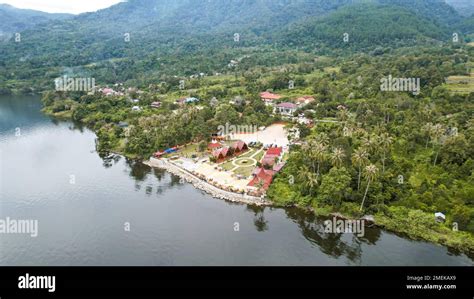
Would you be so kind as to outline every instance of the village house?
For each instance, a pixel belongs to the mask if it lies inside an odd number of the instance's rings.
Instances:
[[[270,147],[266,152],[264,156],[261,161],[261,164],[266,167],[272,167],[276,164],[281,160],[282,152],[283,152],[281,147]]]
[[[121,128],[127,128],[129,125],[127,122],[121,121],[118,123],[118,126]]]
[[[150,106],[153,108],[160,108],[161,106],[161,102],[157,101],[153,102],[152,102]]]
[[[258,190],[262,189],[266,191],[269,187],[272,182],[274,174],[273,170],[267,170],[263,168],[256,168],[256,169],[253,173],[253,179],[249,182],[247,186],[251,188],[250,189],[254,188],[254,189]]]
[[[98,90],[103,93],[102,94],[106,96],[110,96],[115,94],[115,91],[113,89],[109,88],[105,88]]]
[[[262,100],[265,104],[267,106],[273,106],[275,105],[275,101],[280,99],[281,97],[280,95],[271,93],[272,92],[263,92],[259,94]]]
[[[298,106],[301,107],[305,106],[315,101],[314,97],[310,96],[303,96],[301,97],[300,97],[295,100]]]
[[[274,110],[282,115],[289,116],[293,116],[293,115],[296,111],[298,107],[296,104],[291,103],[287,102],[283,102],[283,103],[278,104]]]
[[[300,113],[296,119],[296,121],[300,124],[309,126],[312,125],[313,121],[310,119],[306,117],[304,113]]]
[[[213,151],[212,154],[215,159],[217,163],[219,163],[225,160],[234,156],[237,156],[243,153],[248,150],[248,146],[245,142],[241,141],[236,141],[231,147],[227,147],[229,146],[219,148],[217,145],[212,144],[212,143],[207,146],[209,147],[214,147],[219,149]]]
[[[194,97],[185,97],[183,98],[178,98],[180,99],[176,100],[176,104],[182,106],[186,104],[195,103],[199,102],[200,100]]]
[[[240,154],[248,150],[248,147],[246,143],[242,141],[236,141],[232,146],[233,149],[235,154]]]
[[[208,150],[212,152],[213,151],[217,150],[223,147],[223,145],[216,140],[212,140],[208,145]]]
[[[187,104],[191,103],[195,103],[199,102],[199,99],[198,99],[194,97],[189,97],[185,99],[185,103]]]
[[[213,153],[212,154],[216,161],[218,163],[223,161],[229,157],[232,156],[230,147],[224,147],[213,151]]]

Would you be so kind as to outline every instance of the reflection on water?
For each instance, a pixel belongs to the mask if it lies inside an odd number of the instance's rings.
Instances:
[[[255,206],[251,205],[247,205],[246,209],[254,214],[254,218],[253,222],[255,227],[257,231],[262,232],[268,230],[268,221],[265,220],[264,211],[265,211],[265,207]]]
[[[0,97],[0,218],[37,219],[39,223],[39,237],[34,238],[18,235],[0,235],[0,265],[473,265],[472,259],[437,245],[407,239],[375,228],[366,228],[364,237],[347,234],[327,234],[321,229],[325,219],[297,209],[267,208],[226,202],[212,198],[163,170],[153,169],[137,161],[112,154],[99,155],[95,150],[95,134],[79,124],[52,120],[40,113],[41,104],[37,98],[25,97]],[[123,230],[125,221],[131,225],[130,233]],[[21,136],[14,136],[17,128],[21,129]],[[234,230],[234,223],[239,223],[239,230]],[[69,181],[72,174],[75,179],[73,184]]]

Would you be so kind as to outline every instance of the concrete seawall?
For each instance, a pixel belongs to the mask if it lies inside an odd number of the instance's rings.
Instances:
[[[236,202],[261,206],[268,206],[272,204],[270,202],[262,198],[223,190],[199,178],[193,174],[186,170],[178,166],[172,162],[166,159],[160,159],[150,158],[149,161],[142,162],[148,166],[163,169],[181,178],[190,183],[196,188],[205,192],[216,198],[227,200],[232,202]]]

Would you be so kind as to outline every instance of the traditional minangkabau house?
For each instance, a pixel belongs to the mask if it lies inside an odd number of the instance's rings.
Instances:
[[[226,159],[231,156],[231,151],[229,147],[224,147],[213,151],[213,153],[212,154],[218,163]]]
[[[247,186],[255,188],[259,190],[261,189],[266,190],[267,190],[272,182],[274,174],[274,171],[270,170],[267,170],[262,167],[263,168],[257,168],[253,173],[253,179],[249,182]]]
[[[209,144],[207,148],[212,147],[218,148],[212,152],[213,157],[215,158],[217,163],[221,162],[236,155],[239,155],[248,150],[248,146],[245,142],[241,141],[236,141],[231,147],[227,147],[229,146],[219,148],[217,144],[221,144],[217,142]]]
[[[248,150],[248,146],[245,142],[241,141],[236,141],[232,146],[233,149],[235,154],[240,154]]]
[[[264,167],[265,166],[273,167],[275,163],[279,160],[282,153],[282,148],[280,147],[273,147],[269,148],[262,159],[261,163]]]

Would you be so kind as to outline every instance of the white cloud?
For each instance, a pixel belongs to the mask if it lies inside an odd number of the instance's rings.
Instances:
[[[53,13],[70,13],[77,14],[85,12],[90,12],[109,7],[125,0],[0,0],[0,3],[4,3],[9,4],[18,8],[31,9]]]

